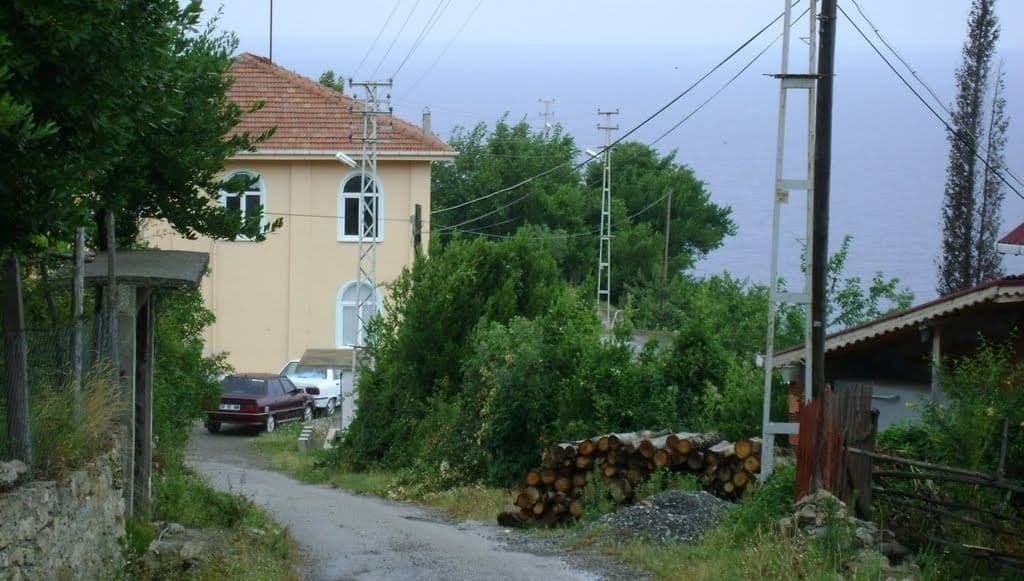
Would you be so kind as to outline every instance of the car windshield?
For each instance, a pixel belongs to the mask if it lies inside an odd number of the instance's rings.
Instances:
[[[297,362],[290,362],[281,373],[291,378],[306,379],[326,379],[327,375],[327,369],[302,365]]]
[[[263,379],[232,377],[228,377],[221,382],[222,393],[227,394],[262,396],[267,394],[267,382]]]

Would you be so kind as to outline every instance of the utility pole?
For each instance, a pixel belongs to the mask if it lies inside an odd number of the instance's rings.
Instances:
[[[837,8],[837,0],[823,0],[820,20],[821,32],[820,37],[815,128],[816,134],[814,166],[813,231],[811,247],[811,357],[812,395],[820,406],[824,405],[823,397],[826,389],[825,358],[825,337],[827,329],[827,299],[826,292],[827,278],[829,213],[834,66]],[[825,416],[824,407],[820,407],[820,413],[815,426],[814,447],[811,468],[810,492],[821,490],[824,482]]]
[[[269,52],[268,59],[273,63],[273,12],[274,14],[273,5],[273,0],[269,0]]]
[[[612,119],[619,114],[619,109],[604,111],[598,109],[599,121],[597,128],[605,132],[605,145],[603,150],[604,164],[602,187],[602,201],[598,266],[598,283],[597,298],[599,306],[603,299],[605,305],[605,313],[607,324],[611,326],[612,317],[610,301],[611,279],[610,259],[611,247],[611,156],[612,133],[620,128],[616,125],[612,125]]]
[[[361,87],[365,93],[362,110],[363,131],[361,139],[362,145],[362,156],[360,161],[361,177],[357,246],[357,300],[356,309],[357,319],[356,342],[353,348],[353,374],[354,382],[358,380],[358,370],[364,364],[362,351],[365,347],[365,334],[369,321],[377,313],[376,253],[380,229],[379,181],[377,167],[380,123],[378,117],[391,115],[390,98],[391,80],[379,81],[350,82],[352,88]],[[339,428],[343,419],[344,414],[339,414]]]
[[[664,245],[663,273],[663,279],[667,284],[668,276],[668,260],[670,244],[670,235],[671,217],[672,199],[673,191],[670,189],[667,194],[666,211],[664,231],[665,244]]]
[[[774,376],[774,336],[777,314],[783,304],[803,306],[806,313],[804,344],[805,360],[809,362],[812,349],[811,326],[811,280],[810,271],[815,259],[811,255],[802,291],[778,293],[780,241],[783,208],[789,205],[791,192],[802,191],[807,193],[803,210],[807,241],[813,238],[814,165],[817,71],[817,12],[818,0],[810,0],[808,10],[808,43],[797,43],[797,51],[806,47],[806,68],[790,63],[794,37],[793,6],[792,0],[784,0],[781,68],[779,73],[773,76],[779,80],[779,100],[774,180],[772,190],[773,203],[769,287],[769,304],[764,362],[764,385],[762,417],[763,440],[760,479],[768,478],[774,469],[775,437],[798,434],[799,424],[795,422],[776,422],[771,419],[771,407]],[[803,171],[796,175],[787,174],[786,168],[794,165],[785,163],[786,143],[795,140],[796,136],[790,136],[787,127],[787,112],[792,92],[802,93],[800,97],[805,98],[807,119],[806,151],[801,152],[804,158]],[[810,363],[805,368],[803,402],[811,399]]]
[[[826,280],[827,266],[832,128],[834,65],[837,7],[837,0],[822,0],[821,24],[815,128],[816,134],[814,172],[813,236],[811,247],[812,268],[811,273],[811,294],[812,356],[810,364],[812,371],[812,393],[815,398],[820,398],[825,390],[824,348],[827,323],[827,313]]]
[[[554,112],[551,108],[557,101],[552,98],[547,99],[538,99],[539,103],[543,104],[544,110],[540,114],[544,121],[543,129],[546,134],[552,125],[550,121],[554,116]]]

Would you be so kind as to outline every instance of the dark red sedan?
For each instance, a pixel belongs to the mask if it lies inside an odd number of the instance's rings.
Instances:
[[[264,429],[271,433],[279,423],[291,421],[309,421],[313,419],[314,403],[314,395],[296,387],[287,377],[273,374],[247,373],[226,376],[221,383],[221,395],[217,409],[207,411],[206,427],[211,434],[218,432],[222,424],[235,424]]]

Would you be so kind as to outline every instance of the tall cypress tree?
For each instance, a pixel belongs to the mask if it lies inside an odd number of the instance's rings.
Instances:
[[[969,17],[968,37],[962,50],[963,60],[955,75],[957,94],[948,140],[950,148],[943,212],[944,231],[942,254],[939,265],[938,292],[944,294],[964,289],[1001,275],[1001,259],[994,247],[1000,223],[1000,210],[1003,197],[1002,183],[999,174],[1004,166],[1003,153],[1008,120],[1005,114],[1005,102],[1001,69],[990,82],[992,61],[999,35],[998,19],[994,10],[995,0],[974,0]],[[993,97],[986,111],[986,101],[989,94]]]

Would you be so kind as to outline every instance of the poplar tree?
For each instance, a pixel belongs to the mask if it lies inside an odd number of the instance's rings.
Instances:
[[[992,75],[992,62],[1000,32],[994,0],[974,0],[969,16],[968,36],[962,51],[963,60],[955,75],[957,93],[948,140],[950,145],[943,209],[943,234],[942,255],[939,261],[938,292],[945,295],[1002,276],[1001,259],[995,248],[1004,194],[1000,175],[1004,166],[1003,152],[1008,124],[1005,108],[1003,74],[1000,68]]]

